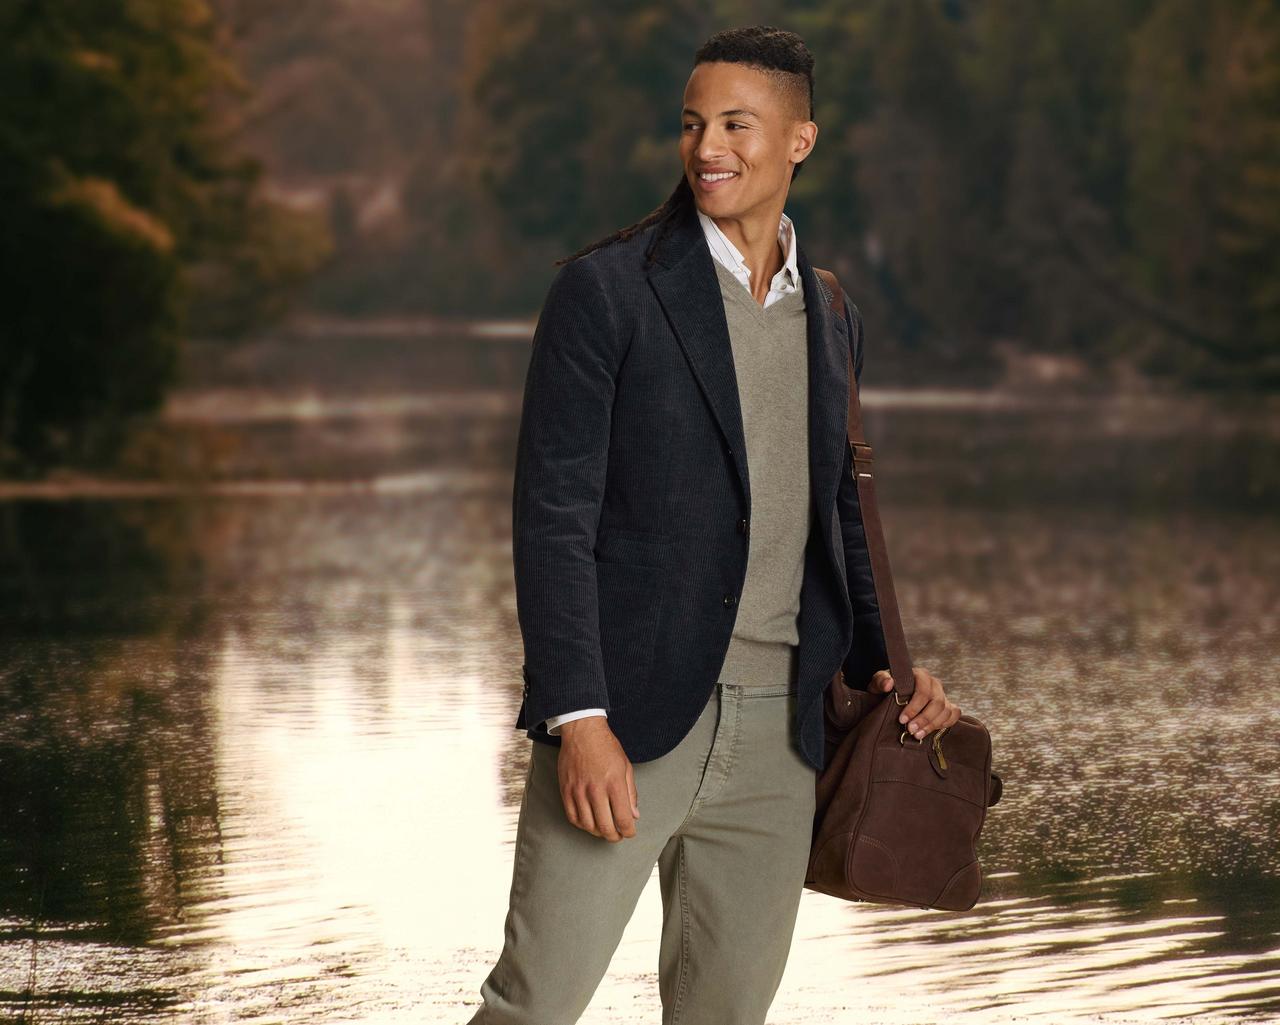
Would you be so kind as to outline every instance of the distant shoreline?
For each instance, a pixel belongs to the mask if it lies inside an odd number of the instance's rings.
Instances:
[[[517,386],[443,387],[410,391],[356,386],[344,392],[311,384],[185,386],[170,393],[161,412],[138,431],[143,440],[133,458],[116,467],[95,471],[59,467],[41,478],[0,478],[0,500],[41,499],[51,500],[239,496],[277,497],[334,494],[448,493],[510,489],[509,467],[436,465],[419,451],[397,466],[345,456],[343,464],[291,459],[251,465],[236,462],[236,452],[282,432],[320,432],[320,438],[388,429],[395,438],[414,438],[443,425],[502,453],[490,430],[504,431],[520,417],[522,393]],[[1109,445],[1127,439],[1135,444],[1180,446],[1186,439],[1236,441],[1246,436],[1261,452],[1280,445],[1280,396],[1256,396],[1248,403],[1228,401],[1216,395],[1139,391],[1085,393],[1068,387],[908,388],[870,385],[862,399],[868,413],[901,412],[913,417],[958,416],[975,427],[1009,418],[1007,432],[1020,437],[1022,417],[1031,417],[1027,444],[1036,447],[1046,442],[1034,426],[1040,416],[1051,443],[1065,432],[1073,444]]]

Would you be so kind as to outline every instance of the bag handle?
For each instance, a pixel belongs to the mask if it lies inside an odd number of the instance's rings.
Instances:
[[[855,320],[857,339],[850,337],[849,362],[849,399],[847,431],[852,459],[852,472],[858,494],[861,516],[869,554],[877,602],[894,688],[895,703],[905,705],[915,691],[914,674],[900,617],[876,495],[872,464],[872,449],[864,437],[857,383],[854,371],[853,344],[861,342],[862,329],[860,314]],[[831,293],[830,306],[836,318],[845,318],[845,298],[843,290],[832,272],[814,268]]]

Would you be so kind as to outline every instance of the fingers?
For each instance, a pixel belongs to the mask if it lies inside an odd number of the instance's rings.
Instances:
[[[576,827],[590,833],[598,835],[590,801],[586,795],[571,791],[562,791],[562,797],[568,821]]]
[[[894,682],[891,674],[888,669],[876,670],[866,688],[871,691],[886,692],[892,689]]]
[[[604,769],[582,769],[574,767],[562,748],[564,760],[561,770],[561,795],[567,820],[577,828],[611,842],[636,836],[635,820],[639,815],[638,794],[630,761],[623,754],[619,756],[624,767],[620,772],[616,767]]]
[[[915,738],[922,739],[935,729],[951,725],[959,719],[960,709],[946,697],[941,682],[924,668],[914,667],[915,691],[899,715],[898,720]]]
[[[960,708],[947,698],[940,681],[925,669],[914,666],[915,691],[901,711],[897,720],[914,736],[921,739],[934,730],[950,726],[959,720],[961,713]],[[894,688],[894,681],[890,670],[883,669],[875,672],[867,686],[867,690],[886,693]]]
[[[629,838],[636,836],[635,817],[636,807],[627,781],[624,777],[618,786],[611,788],[608,795],[612,808],[612,818],[616,834],[615,839]]]
[[[933,677],[928,672],[917,667],[913,670],[915,685],[913,694],[899,714],[898,721],[910,727],[909,720],[914,720],[928,704],[933,692]]]
[[[628,760],[626,772],[626,776],[630,798],[633,817],[639,818],[638,792],[635,780],[633,767],[630,761]]]
[[[593,832],[597,835],[611,842],[616,842],[622,838],[616,825],[609,791],[596,788],[592,788],[588,792],[596,828]]]
[[[584,806],[588,809],[582,817],[584,824],[580,828],[610,842],[616,842],[636,835],[633,807],[624,780],[609,786],[589,786],[584,793],[575,799],[580,811]]]
[[[946,700],[935,698],[929,700],[917,715],[905,724],[912,736],[921,739],[940,726],[947,716]]]

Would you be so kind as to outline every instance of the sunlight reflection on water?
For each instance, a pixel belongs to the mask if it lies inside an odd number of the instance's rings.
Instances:
[[[521,687],[510,561],[509,466],[385,466],[383,487],[272,478],[196,498],[165,494],[6,502],[5,662],[0,693],[0,1015],[82,1022],[466,1021],[502,940],[517,811],[530,743],[513,725]],[[950,413],[876,412],[886,522],[912,654],[991,727],[1006,793],[984,832],[985,899],[969,914],[854,906],[808,891],[771,1022],[1123,1022],[1280,1016],[1280,781],[1272,766],[1276,728],[1278,532],[1273,518],[1173,503],[1156,513],[1101,502],[1022,503],[1006,488],[974,503],[963,467],[932,448]],[[661,907],[655,871],[584,1024],[659,1021],[656,973]]]

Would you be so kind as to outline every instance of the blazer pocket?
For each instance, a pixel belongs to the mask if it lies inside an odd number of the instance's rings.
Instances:
[[[664,598],[664,570],[661,566],[599,560],[596,565],[599,612],[599,626],[604,670],[611,708],[623,707],[646,685],[653,665],[657,631]]]

